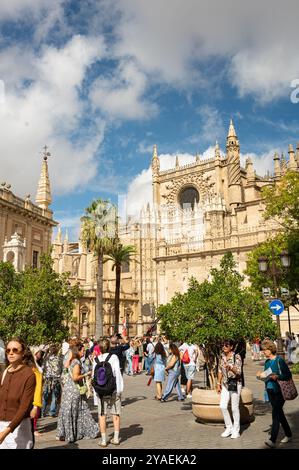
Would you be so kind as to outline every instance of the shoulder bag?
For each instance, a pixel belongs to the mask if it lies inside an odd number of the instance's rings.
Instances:
[[[294,382],[292,378],[292,377],[288,380],[277,380],[278,383],[280,387],[284,400],[291,400],[295,399],[298,395],[298,393]],[[277,359],[279,374],[281,375],[280,361]]]

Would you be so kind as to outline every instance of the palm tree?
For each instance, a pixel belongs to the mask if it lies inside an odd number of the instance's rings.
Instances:
[[[99,199],[93,201],[91,205],[85,209],[85,214],[81,219],[82,224],[81,229],[81,239],[88,249],[93,252],[97,259],[97,275],[96,298],[96,305],[95,332],[96,338],[103,336],[103,269],[104,255],[111,247],[117,236],[117,213],[116,208],[110,201]]]
[[[113,263],[112,270],[116,269],[115,270],[116,274],[115,295],[114,306],[114,327],[115,333],[118,333],[119,322],[120,310],[120,291],[121,275],[122,267],[124,263],[129,263],[131,259],[132,255],[136,254],[136,248],[132,245],[123,245],[117,240],[110,248],[107,252],[106,260],[111,260]]]

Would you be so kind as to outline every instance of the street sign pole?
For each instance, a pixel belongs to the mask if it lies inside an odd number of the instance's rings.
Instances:
[[[269,305],[269,307],[271,311],[271,313],[276,315],[276,319],[278,331],[277,344],[277,354],[283,358],[284,358],[285,354],[284,350],[283,349],[283,342],[281,334],[280,318],[280,314],[284,311],[284,304],[278,299],[273,299]]]

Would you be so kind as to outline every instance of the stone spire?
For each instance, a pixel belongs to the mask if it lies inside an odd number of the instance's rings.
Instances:
[[[246,161],[246,165],[247,181],[250,182],[254,182],[255,180],[255,171],[253,165],[253,163],[250,157],[248,157]]]
[[[287,170],[287,163],[286,158],[283,152],[282,151],[281,160],[281,171],[284,175]]]
[[[220,160],[220,148],[218,142],[219,141],[216,141],[215,148],[215,160]]]
[[[226,137],[237,137],[236,134],[233,122],[233,121],[231,118],[229,127],[228,136]]]
[[[290,143],[288,152],[289,154],[289,158],[288,169],[292,170],[296,170],[297,168],[297,163],[295,157],[295,153],[292,144],[291,145]]]
[[[51,155],[48,149],[45,145],[44,150],[42,168],[40,177],[38,187],[36,198],[36,203],[41,209],[47,210],[52,201],[51,195],[50,182],[48,170],[48,166],[47,159]]]
[[[179,158],[180,157],[176,156],[176,160],[175,165],[176,168],[179,168]]]
[[[232,120],[231,119],[227,137],[226,141],[227,157],[227,167],[228,179],[229,195],[230,205],[236,206],[242,202],[241,179],[240,152],[240,148],[239,143]]]
[[[61,226],[59,223],[58,228],[58,230],[57,235],[55,241],[58,244],[62,244],[62,239]]]
[[[298,168],[299,166],[299,142],[297,143],[296,152],[296,158],[295,156],[297,163]]]
[[[279,156],[277,152],[276,151],[273,158],[274,162],[274,176],[276,177],[280,177],[281,175],[281,171],[280,160]]]
[[[66,228],[65,239],[64,237],[63,248],[63,252],[66,253],[67,253],[69,249],[69,244],[68,231]]]
[[[152,165],[152,170],[153,174],[158,174],[160,169],[160,163],[159,158],[157,152],[157,145],[155,144],[153,148]]]

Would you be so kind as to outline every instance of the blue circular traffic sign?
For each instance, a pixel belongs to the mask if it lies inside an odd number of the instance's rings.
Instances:
[[[278,299],[273,299],[269,305],[269,309],[270,308],[272,314],[279,315],[284,311],[284,304]]]

